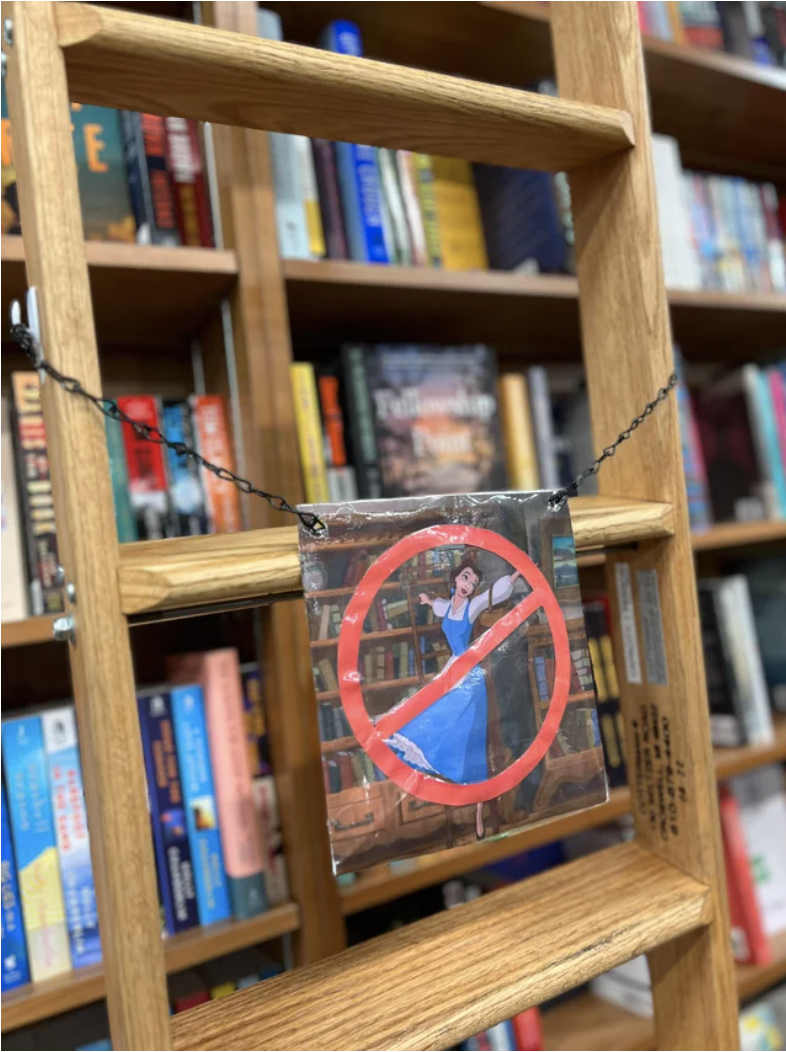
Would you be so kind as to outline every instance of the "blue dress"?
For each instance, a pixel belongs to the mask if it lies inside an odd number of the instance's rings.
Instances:
[[[386,743],[411,767],[463,784],[483,781],[488,778],[487,741],[488,704],[485,670],[477,664],[455,687],[389,738]],[[473,626],[470,617],[470,602],[466,600],[463,617],[459,620],[450,619],[450,606],[442,621],[442,630],[455,658],[462,654],[469,648]]]

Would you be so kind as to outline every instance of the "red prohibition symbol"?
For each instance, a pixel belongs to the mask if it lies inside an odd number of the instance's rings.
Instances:
[[[342,705],[357,740],[376,765],[403,791],[424,801],[453,806],[471,805],[493,799],[518,785],[541,761],[556,737],[568,699],[570,676],[570,655],[567,629],[560,605],[545,577],[529,556],[501,535],[483,528],[461,525],[430,526],[402,539],[382,554],[368,569],[346,608],[338,643],[338,679]],[[363,697],[359,671],[359,653],[364,623],[381,585],[408,560],[434,547],[461,543],[496,554],[518,570],[533,590],[481,636],[446,668],[389,713],[374,721],[369,717]],[[555,653],[554,686],[547,713],[536,737],[524,753],[503,771],[482,782],[461,784],[445,781],[412,768],[392,751],[385,740],[456,686],[476,666],[540,607],[545,611],[551,629]]]

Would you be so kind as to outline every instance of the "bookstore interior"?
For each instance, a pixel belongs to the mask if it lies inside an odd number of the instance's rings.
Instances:
[[[2,1042],[5,1049],[786,1049],[786,0],[723,2],[216,3],[2,3],[2,650]]]

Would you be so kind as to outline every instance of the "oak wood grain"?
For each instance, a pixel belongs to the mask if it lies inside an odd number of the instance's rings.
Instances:
[[[650,954],[658,1045],[662,1049],[735,1049],[738,1041],[726,895],[684,476],[676,399],[667,399],[620,455],[608,462],[599,476],[600,493],[666,501],[673,506],[675,531],[672,539],[641,544],[636,551],[611,553],[607,564],[618,656],[625,655],[615,581],[618,568],[630,573],[635,605],[640,601],[639,572],[655,573],[666,675],[647,665],[639,676],[634,665],[620,679],[637,839],[649,849],[709,886],[713,902],[713,920],[706,930],[678,938]],[[599,447],[618,429],[616,421],[633,417],[674,368],[663,274],[652,166],[647,98],[636,5],[628,2],[596,3],[566,2],[554,5],[551,14],[560,91],[563,96],[627,108],[635,122],[637,147],[622,159],[597,162],[571,176],[584,351],[594,438]],[[631,626],[645,665],[652,651],[645,650],[640,610]]]
[[[116,575],[118,548],[103,418],[88,404],[49,381],[41,386],[52,478],[60,558],[68,580],[76,587],[76,644],[70,650],[112,1038],[117,1048],[161,1049],[170,1047],[169,1020],[160,932],[160,918],[128,628],[120,606]],[[65,67],[57,41],[54,3],[33,4],[3,3],[2,16],[13,20],[13,45],[6,48],[8,71],[7,93],[14,134],[14,151],[29,284],[38,289],[44,352],[51,363],[67,375],[78,376],[89,390],[101,391],[82,226]]]
[[[191,117],[227,124],[408,149],[500,164],[560,171],[631,148],[633,140],[627,114],[530,93],[303,47],[151,18],[109,8],[74,3],[59,5],[59,39],[68,67],[69,85],[74,101]]]
[[[590,977],[677,934],[699,929],[711,916],[707,889],[633,842],[556,869],[348,950],[315,966],[307,967],[172,1019],[176,1049],[216,1049],[442,1049]]]
[[[52,634],[53,618],[49,616],[40,616],[12,622],[3,622],[2,627],[2,649],[52,641]]]

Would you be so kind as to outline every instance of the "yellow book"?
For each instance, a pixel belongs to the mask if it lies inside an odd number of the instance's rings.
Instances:
[[[437,217],[432,158],[427,155],[419,153],[413,153],[409,155],[415,180],[425,236],[428,266],[441,267],[442,261],[439,226]]]
[[[326,256],[326,250],[312,150],[310,138],[303,136],[293,136],[300,172],[300,184],[308,234],[309,250],[312,258],[322,258]]]
[[[502,373],[499,382],[501,412],[509,482],[512,489],[526,491],[539,489],[540,483],[537,460],[537,453],[532,422],[527,379],[522,373]]]
[[[470,164],[466,160],[437,157],[431,157],[436,207],[437,223],[439,231],[443,268],[449,270],[489,269],[477,193]]]
[[[686,37],[677,0],[667,0],[666,5],[668,16],[674,42],[681,44],[686,44]]]
[[[293,363],[290,367],[300,457],[302,466],[306,499],[310,503],[329,502],[329,497],[320,414],[314,368],[311,363]]]

